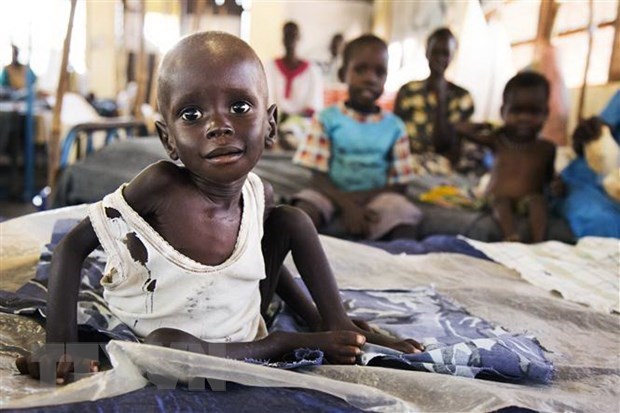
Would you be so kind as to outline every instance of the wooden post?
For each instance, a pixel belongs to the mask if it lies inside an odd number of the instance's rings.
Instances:
[[[620,2],[618,2],[618,9],[614,25],[615,32],[612,50],[611,60],[609,72],[609,82],[616,81],[620,81]]]
[[[195,1],[195,5],[196,7],[194,11],[194,17],[191,32],[194,33],[200,31],[201,23],[205,8],[205,4],[206,0],[193,0]]]
[[[159,110],[157,104],[157,85],[159,65],[159,58],[156,54],[153,64],[153,69],[152,80],[150,86],[150,92],[149,94],[150,98],[149,103],[156,111]]]
[[[592,50],[593,38],[595,27],[593,23],[593,0],[589,0],[588,5],[589,6],[588,13],[588,46],[586,54],[583,81],[580,91],[578,105],[577,118],[580,122],[583,119],[586,93],[587,87],[587,81],[590,64]]]
[[[560,6],[555,0],[542,0],[541,2],[536,42],[537,40],[537,48],[541,43],[550,42],[554,23]]]
[[[67,88],[68,78],[67,70],[74,18],[77,0],[71,0],[70,12],[65,39],[64,38],[63,50],[55,103],[53,110],[53,115],[50,135],[48,145],[48,184],[53,191],[55,187],[59,164],[60,150],[59,146],[61,129],[61,118],[62,106],[64,94]]]
[[[145,2],[141,1],[138,8],[139,17],[138,21],[140,41],[139,46],[139,50],[136,61],[135,70],[136,71],[135,76],[137,87],[134,105],[132,111],[133,116],[138,120],[142,120],[143,116],[142,117],[141,105],[145,102],[146,94],[146,85],[148,78],[148,70],[144,32],[145,8]]]

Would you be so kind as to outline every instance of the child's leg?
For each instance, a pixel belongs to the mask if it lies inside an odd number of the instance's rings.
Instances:
[[[514,217],[512,202],[509,198],[496,197],[491,201],[494,216],[500,227],[505,241],[519,241],[519,235],[515,228]]]
[[[529,220],[532,238],[532,242],[536,243],[544,241],[546,236],[548,215],[547,208],[547,203],[543,194],[535,194],[528,197],[528,202]]]
[[[267,270],[267,277],[277,273],[283,280],[280,270],[283,261],[290,250],[296,266],[316,304],[325,330],[348,330],[363,334],[371,342],[407,352],[413,352],[423,347],[414,341],[401,341],[379,334],[373,333],[363,330],[353,323],[346,313],[340,297],[337,285],[330,266],[324,252],[316,230],[309,218],[304,212],[296,208],[288,206],[280,206],[272,210],[265,224],[263,240],[263,252]],[[269,291],[273,291],[273,281],[271,281],[263,298],[270,299]],[[289,304],[290,297],[281,296]],[[280,287],[276,281],[278,292]]]
[[[311,219],[315,227],[316,228],[320,228],[331,220],[335,212],[335,207],[332,201],[320,192],[313,189],[304,189],[294,195],[292,205],[304,211]]]
[[[391,240],[396,239],[417,239],[418,235],[418,227],[422,219],[422,212],[406,197],[400,193],[392,192],[383,192],[373,197],[368,203],[365,208],[375,214],[376,219],[369,223],[369,239],[376,239]]]
[[[275,291],[282,293],[281,298],[294,306],[301,296],[306,296],[294,285],[294,281],[286,269],[282,272],[282,264],[288,253],[292,252],[294,261],[317,306],[323,320],[343,321],[348,319],[341,301],[336,283],[318,237],[317,231],[308,215],[298,208],[287,206],[279,206],[272,210],[264,225],[264,232],[262,246],[265,263],[267,278],[261,282],[262,307],[268,305]],[[310,323],[314,320],[305,320]]]
[[[300,209],[306,213],[310,218],[315,227],[315,228],[319,228],[324,224],[321,212],[316,206],[311,203],[304,200],[297,200],[292,204],[296,207]]]

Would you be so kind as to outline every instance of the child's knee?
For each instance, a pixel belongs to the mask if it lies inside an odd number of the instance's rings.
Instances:
[[[298,208],[286,205],[282,205],[275,208],[271,211],[268,219],[265,225],[272,226],[278,229],[278,231],[284,231],[295,234],[302,233],[311,230],[315,232],[315,227],[310,217],[305,212]]]

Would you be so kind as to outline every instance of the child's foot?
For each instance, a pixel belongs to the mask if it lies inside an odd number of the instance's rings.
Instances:
[[[368,327],[368,329],[363,329],[355,322],[350,319],[336,326],[329,326],[329,330],[346,330],[355,332],[364,336],[367,342],[379,345],[409,354],[410,353],[419,353],[425,351],[425,346],[413,339],[396,339],[373,331],[368,324],[364,322],[364,325]]]

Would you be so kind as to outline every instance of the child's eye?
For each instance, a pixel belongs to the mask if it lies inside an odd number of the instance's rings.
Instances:
[[[239,101],[232,104],[230,108],[230,112],[235,114],[239,114],[246,113],[251,109],[251,105],[248,103],[243,101]]]
[[[202,117],[202,112],[195,108],[187,108],[189,109],[184,109],[181,113],[181,117],[183,120],[191,122],[196,121]]]

